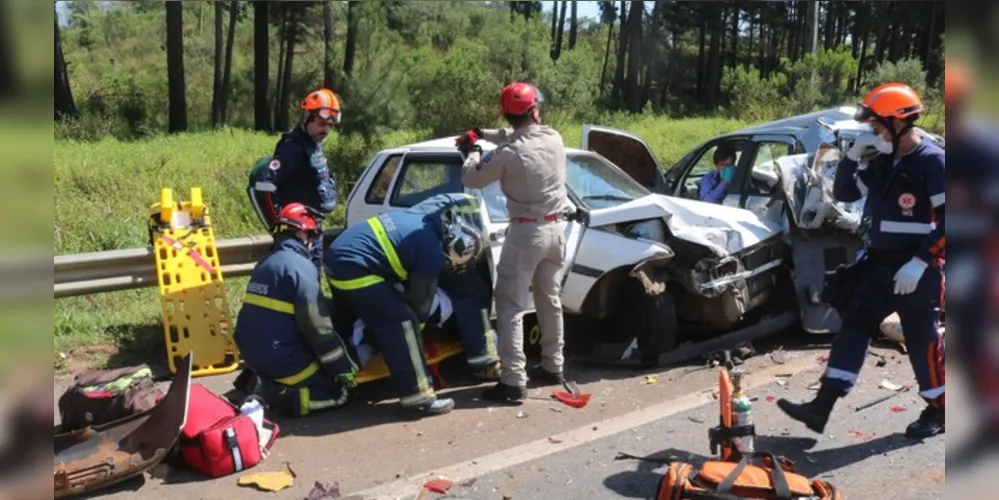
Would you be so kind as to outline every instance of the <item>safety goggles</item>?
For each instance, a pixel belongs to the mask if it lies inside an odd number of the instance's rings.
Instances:
[[[331,108],[320,108],[314,112],[314,115],[320,119],[332,125],[340,124],[341,120],[341,115],[339,111]]]

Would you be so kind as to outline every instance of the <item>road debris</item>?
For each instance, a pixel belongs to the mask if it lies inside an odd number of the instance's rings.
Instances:
[[[819,382],[813,382],[815,383],[809,385],[808,388],[810,390],[816,390],[820,389],[821,385],[821,381],[817,381]]]
[[[340,498],[341,494],[338,482],[334,482],[331,484],[325,484],[317,480],[307,496],[307,500],[320,500],[326,498]]]
[[[773,363],[778,365],[782,365],[786,364],[786,359],[787,357],[785,351],[783,350],[783,346],[779,346],[774,350],[769,353],[769,357]]]
[[[650,385],[656,383],[657,379],[658,378],[654,375],[646,375],[645,378],[645,383],[646,385]]]
[[[255,487],[263,491],[267,491],[276,492],[291,486],[296,476],[289,464],[284,462],[285,470],[247,474],[240,477],[236,483],[240,486]]]
[[[572,394],[560,391],[556,391],[552,393],[552,397],[561,402],[571,407],[578,408],[582,408],[586,406],[590,400],[591,394],[586,393],[582,394],[578,393]]]
[[[853,436],[859,439],[866,440],[870,440],[874,438],[876,434],[866,434],[860,431],[855,430],[851,430],[847,432]]]
[[[775,399],[775,397],[773,396],[766,396],[765,401],[768,403],[774,403]]]
[[[816,362],[819,364],[826,364],[828,361],[828,356],[824,355],[820,355],[816,357]]]
[[[549,409],[554,412],[558,413],[562,413],[564,411],[560,408],[558,408],[553,406],[549,406]]]
[[[690,416],[686,418],[688,419],[688,420],[695,423],[702,424],[704,423],[704,420],[700,418],[692,416]]]
[[[548,442],[552,444],[559,444],[563,442],[563,441],[552,437],[548,437]]]
[[[523,411],[522,410],[517,412],[516,418],[520,419],[527,418],[529,415]]]
[[[440,494],[446,494],[454,484],[453,482],[444,478],[439,478],[428,481],[422,485],[423,489]]]
[[[891,407],[891,411],[895,413],[898,413],[903,412],[907,410],[904,406],[896,405]]]
[[[879,387],[886,389],[893,392],[902,389],[902,386],[895,384],[888,380],[884,378],[879,385]]]
[[[476,483],[477,479],[473,477],[460,483],[458,483],[459,486],[467,488],[472,486]]]

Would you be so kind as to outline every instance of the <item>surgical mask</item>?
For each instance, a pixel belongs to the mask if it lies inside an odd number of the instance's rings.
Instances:
[[[879,135],[875,140],[874,146],[880,153],[885,154],[892,154],[894,149],[893,143]]]

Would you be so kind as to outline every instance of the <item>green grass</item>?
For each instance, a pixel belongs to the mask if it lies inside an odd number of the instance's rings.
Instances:
[[[55,148],[55,210],[54,247],[57,254],[75,253],[145,246],[148,240],[146,224],[150,205],[158,201],[161,187],[173,187],[177,199],[188,199],[190,187],[201,187],[212,214],[217,238],[223,239],[264,233],[246,199],[247,171],[259,157],[271,153],[277,136],[233,129],[213,132],[161,136],[140,141],[125,142],[109,139],[99,142],[56,141]],[[159,302],[155,287],[57,300],[54,307],[55,363],[57,370],[67,367],[61,353],[91,356],[96,364],[116,365],[141,360],[158,363],[163,361],[163,336]],[[626,130],[645,138],[665,169],[696,145],[717,134],[741,128],[745,123],[724,119],[681,119],[617,116],[600,124]],[[382,148],[401,145],[427,138],[418,132],[395,132],[368,146],[359,140],[339,141],[333,136],[325,146],[331,168],[344,176],[358,173],[373,153]],[[247,278],[226,280],[232,316],[237,315]],[[568,146],[580,146],[581,124],[561,128]],[[121,347],[120,353],[89,347],[109,345]],[[344,204],[347,187],[341,186],[341,211]]]

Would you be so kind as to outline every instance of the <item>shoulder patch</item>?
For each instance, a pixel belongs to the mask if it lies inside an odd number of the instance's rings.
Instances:
[[[493,158],[495,151],[496,150],[491,150],[485,154],[482,159],[482,163],[484,163],[488,162]]]
[[[275,159],[268,164],[268,169],[275,171],[279,170],[281,167],[281,163],[279,160]]]

